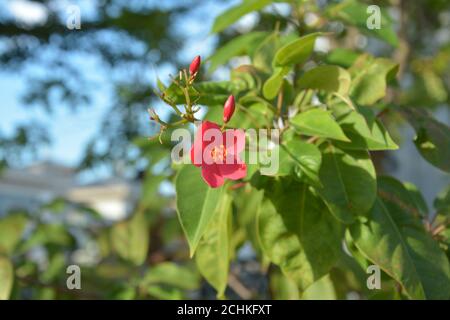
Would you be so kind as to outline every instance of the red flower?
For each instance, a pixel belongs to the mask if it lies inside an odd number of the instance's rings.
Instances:
[[[196,75],[199,69],[201,62],[201,58],[200,56],[196,56],[192,61],[190,65],[189,70],[192,79],[193,78],[196,76]]]
[[[224,183],[224,179],[238,180],[246,176],[247,170],[246,165],[238,156],[245,146],[245,134],[243,130],[237,129],[231,129],[221,132],[220,128],[217,124],[204,120],[198,129],[194,143],[191,149],[191,160],[193,164],[201,168],[202,172],[202,176],[206,183],[213,188],[219,187]]]
[[[226,101],[224,105],[223,115],[223,119],[224,123],[227,123],[229,121],[233,114],[235,109],[235,100],[233,95],[230,95]]]

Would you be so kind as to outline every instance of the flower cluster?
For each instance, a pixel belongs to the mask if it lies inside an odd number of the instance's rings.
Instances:
[[[239,157],[245,146],[245,134],[243,130],[235,129],[225,129],[225,125],[229,122],[235,111],[235,98],[231,94],[224,103],[223,112],[223,126],[221,127],[216,123],[208,121],[203,121],[198,127],[194,143],[191,149],[191,160],[194,165],[201,168],[202,176],[204,180],[210,187],[215,188],[219,187],[224,184],[225,179],[237,180],[245,177],[247,172],[247,166]],[[186,104],[184,113],[179,109],[176,102],[172,101],[166,96],[164,92],[160,94],[160,98],[174,109],[175,111],[182,119],[176,123],[167,123],[161,120],[153,109],[149,110],[151,120],[158,122],[161,126],[161,132],[167,128],[176,125],[197,120],[194,115],[199,109],[194,107],[190,95],[193,84],[199,72],[201,64],[201,56],[196,56],[192,61],[189,67],[189,76],[186,70],[180,71],[179,79],[174,79],[174,83],[179,87],[185,96]]]

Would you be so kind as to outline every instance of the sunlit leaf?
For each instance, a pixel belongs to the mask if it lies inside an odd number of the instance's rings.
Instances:
[[[224,45],[216,50],[208,59],[210,63],[209,72],[215,71],[219,66],[224,64],[228,62],[232,57],[243,55],[250,55],[252,50],[257,45],[269,34],[266,32],[250,32],[237,37],[228,42]]]
[[[120,257],[136,265],[140,265],[146,260],[149,243],[149,235],[148,224],[144,212],[138,210],[132,217],[127,220],[118,223],[113,226],[111,232],[111,239],[113,248]]]
[[[307,185],[285,179],[277,183],[271,183],[265,190],[265,196],[269,198],[264,200],[258,218],[259,237],[264,252],[274,264],[278,265],[286,276],[295,281],[300,290],[304,290],[327,273],[336,261],[340,252],[340,242],[341,228],[339,223],[330,213],[321,199],[312,193]]]
[[[350,74],[344,69],[340,67],[332,65],[322,65],[309,70],[302,75],[297,81],[299,89],[308,89],[323,90],[329,92],[335,92],[344,95],[348,93],[350,87],[351,79]]]
[[[14,275],[13,266],[10,260],[4,256],[0,256],[0,300],[8,300],[12,289],[14,279]]]
[[[260,10],[269,4],[274,0],[247,0],[227,10],[221,14],[215,19],[211,32],[213,33],[217,33],[225,29],[236,21],[243,16],[253,11]]]
[[[374,206],[368,216],[368,221],[355,223],[350,228],[351,234],[358,249],[368,258],[400,283],[409,297],[413,299],[450,299],[450,266],[446,256],[437,243],[425,230],[420,220],[405,209],[396,199],[402,197],[397,193],[392,193],[395,189],[389,188],[390,197],[383,196],[377,199]],[[384,190],[384,181],[380,178],[379,185],[380,190]]]
[[[320,171],[320,181],[324,187],[317,189],[325,200],[332,213],[340,220],[349,224],[354,221],[355,216],[364,215],[371,209],[376,197],[376,176],[375,169],[369,155],[366,151],[343,151],[329,143],[324,149],[322,153],[322,165]]]
[[[346,136],[340,127],[337,123],[333,118],[329,111],[317,108],[315,108],[301,113],[290,119],[290,122],[294,128],[298,133],[311,136],[315,136],[345,141],[350,141]]]
[[[279,49],[276,53],[273,62],[274,66],[291,66],[295,64],[303,64],[309,57],[313,51],[316,38],[322,33],[312,33],[292,41]]]
[[[199,244],[195,256],[197,265],[201,274],[216,289],[218,298],[223,298],[227,283],[230,259],[232,246],[230,242],[231,236],[231,196],[224,191],[215,204],[215,210],[213,210],[214,215],[211,220],[210,223]]]
[[[179,219],[189,244],[191,257],[193,255],[201,238],[206,231],[214,215],[217,204],[223,192],[223,188],[211,188],[206,184],[201,176],[201,169],[191,165],[186,165],[178,173],[175,184],[177,195],[177,210]]]
[[[401,111],[402,113],[414,128],[417,134],[414,140],[415,146],[424,159],[438,168],[447,172],[450,172],[450,130],[448,126],[436,120],[424,109],[412,108],[403,108]]]

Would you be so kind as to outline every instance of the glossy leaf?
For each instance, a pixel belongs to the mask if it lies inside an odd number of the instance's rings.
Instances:
[[[253,11],[260,10],[269,4],[274,0],[247,0],[227,10],[221,14],[215,19],[211,32],[213,33],[217,33],[225,29],[231,25],[245,15]]]
[[[237,37],[228,42],[224,45],[215,51],[213,55],[209,57],[208,61],[210,62],[209,73],[215,71],[219,66],[224,64],[228,62],[232,57],[243,55],[249,55],[254,47],[260,43],[268,34],[267,32],[250,32]]]
[[[406,118],[416,131],[417,135],[414,140],[415,146],[424,159],[430,163],[443,171],[450,172],[450,128],[444,124],[434,119],[426,110],[417,108],[403,108],[401,111]]]
[[[27,223],[27,217],[23,214],[18,213],[14,213],[0,219],[0,254],[5,254],[7,255],[12,254],[15,248],[21,239]]]
[[[320,171],[320,177],[323,187],[318,189],[319,192],[326,202],[332,213],[340,220],[349,224],[354,221],[355,216],[364,215],[371,209],[376,197],[376,176],[375,169],[369,155],[366,151],[344,151],[330,144],[324,148],[322,155],[322,165]]]
[[[297,136],[297,139],[292,139],[281,145],[277,146],[273,152],[279,152],[279,167],[280,169],[276,175],[279,176],[284,176],[294,174],[299,178],[306,178],[306,181],[312,182],[315,185],[321,185],[318,176],[321,163],[321,154],[319,149],[315,145],[301,141]]]
[[[329,92],[334,92],[338,93],[342,95],[347,95],[350,87],[351,81],[351,77],[347,70],[337,66],[331,65],[322,65],[309,70],[302,75],[298,80],[298,89],[308,89],[323,90]]]
[[[216,289],[218,297],[223,297],[227,284],[228,275],[231,252],[232,247],[230,242],[231,234],[231,196],[224,191],[222,195],[215,205],[214,215],[198,246],[195,256],[197,265],[200,272],[211,285]]]
[[[151,267],[145,275],[142,281],[141,285],[145,285],[148,286],[156,284],[161,284],[168,285],[187,290],[193,290],[198,288],[199,284],[199,278],[197,273],[190,269],[184,266],[178,265],[172,262],[164,262]]]
[[[304,290],[327,273],[335,263],[340,253],[340,243],[341,229],[340,225],[329,212],[323,201],[310,190],[307,185],[285,179],[277,183],[271,183],[264,192],[269,199],[263,200],[258,220],[259,237],[263,251],[274,264],[278,265],[286,276],[295,281],[300,290]]]
[[[350,227],[351,234],[358,249],[368,258],[401,284],[409,297],[413,299],[450,299],[450,267],[446,256],[437,243],[425,230],[420,220],[406,211],[395,199],[402,197],[395,193],[388,198],[383,196],[377,199],[369,215],[366,223],[358,222]],[[380,190],[384,190],[384,181],[380,179]]]
[[[0,300],[8,300],[12,289],[14,279],[14,275],[13,266],[11,262],[8,258],[5,257],[0,255]]]
[[[289,71],[289,68],[285,67],[279,67],[281,68],[276,68],[272,76],[265,81],[263,88],[263,94],[266,99],[271,100],[275,98],[278,94],[282,86],[284,77]]]
[[[363,150],[393,150],[398,149],[398,145],[393,140],[383,125],[374,115],[372,111],[368,109],[360,108],[361,113],[351,109],[346,105],[340,104],[333,107],[333,112],[339,124],[351,142],[337,142],[336,145],[344,149]]]
[[[315,282],[303,293],[302,298],[304,300],[337,300],[335,289],[332,281],[329,275],[325,275],[325,276]]]
[[[201,238],[206,231],[211,220],[214,215],[217,204],[221,196],[223,188],[210,188],[203,180],[201,176],[201,170],[193,165],[186,165],[178,173],[175,183],[177,197],[176,201],[177,205],[177,211],[180,222],[189,244],[191,257],[193,255]]]
[[[309,57],[312,53],[314,48],[314,44],[316,39],[322,33],[312,33],[292,41],[282,47],[276,52],[273,62],[274,66],[291,66],[295,64],[303,64]]]
[[[398,65],[386,58],[374,58],[366,54],[364,54],[358,58],[349,70],[352,76],[352,84],[350,94],[353,100],[359,105],[367,106],[375,103],[386,95],[387,84],[395,75],[398,69]]]
[[[287,277],[283,274],[280,271],[270,273],[270,286],[272,295],[272,299],[279,300],[297,300],[301,297],[297,286],[295,282],[291,279]]]
[[[111,238],[114,250],[120,257],[136,265],[140,265],[146,260],[149,243],[149,235],[148,224],[143,211],[137,211],[132,217],[127,220],[118,223],[113,226],[111,230]]]
[[[398,46],[398,39],[393,26],[392,20],[388,14],[383,8],[380,12],[381,13],[380,22],[380,28],[375,28],[369,29],[367,25],[370,15],[367,11],[369,5],[356,1],[358,0],[347,0],[329,8],[327,12],[331,18],[336,18],[354,26],[358,27],[359,30],[367,35],[376,37],[394,46]]]
[[[436,198],[433,203],[434,208],[437,210],[437,213],[444,215],[450,216],[450,185],[449,185],[440,192]]]
[[[301,113],[290,119],[290,123],[298,133],[311,136],[315,136],[332,139],[346,141],[350,141],[346,136],[340,127],[331,115],[329,111],[317,108],[315,108]]]

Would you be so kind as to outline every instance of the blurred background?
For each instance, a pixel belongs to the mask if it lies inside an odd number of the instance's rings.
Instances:
[[[170,144],[147,139],[159,131],[148,119],[147,109],[152,106],[164,117],[170,117],[153,92],[157,80],[168,83],[171,75],[188,65],[194,56],[201,55],[204,60],[219,46],[237,35],[256,29],[271,30],[277,21],[289,24],[290,4],[275,2],[258,13],[248,14],[219,36],[209,33],[215,17],[240,1],[214,0],[166,0],[162,1],[126,0],[3,0],[0,5],[0,253],[11,255],[14,267],[13,299],[51,299],[214,298],[214,291],[200,279],[194,264],[188,257],[188,251],[174,209],[173,173],[169,157]],[[430,109],[439,121],[449,124],[450,60],[450,4],[446,0],[394,1],[371,1],[386,7],[399,37],[399,43],[395,47],[336,21],[329,21],[325,27],[339,34],[335,42],[322,37],[315,50],[326,55],[338,46],[393,58],[401,64],[402,81],[399,85],[408,103]],[[412,141],[415,133],[407,124],[397,121],[390,129],[401,148],[394,152],[383,152],[376,155],[378,170],[418,185],[430,206],[435,197],[449,182],[450,177],[421,159]],[[228,296],[236,298],[269,298],[274,296],[249,244],[243,244],[238,252],[237,262],[232,265]],[[81,265],[83,290],[66,290],[66,267],[72,264]],[[233,59],[213,72],[200,72],[203,79],[228,79],[229,69],[247,62],[246,57]],[[312,1],[317,11],[304,16],[305,26],[319,18],[321,9],[338,1]]]

